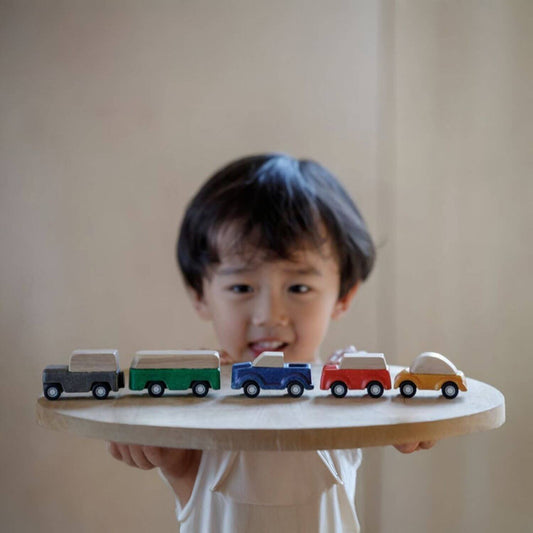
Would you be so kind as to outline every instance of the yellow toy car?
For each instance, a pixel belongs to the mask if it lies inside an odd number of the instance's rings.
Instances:
[[[409,369],[402,370],[396,377],[394,383],[394,388],[399,388],[401,395],[405,398],[412,398],[416,393],[417,389],[430,390],[441,390],[444,397],[448,399],[454,399],[458,394],[459,390],[463,391],[467,391],[466,380],[463,372],[459,371],[452,362],[442,355],[434,352],[424,352],[415,358]]]

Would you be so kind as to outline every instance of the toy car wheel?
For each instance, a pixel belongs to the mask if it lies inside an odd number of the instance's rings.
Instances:
[[[159,397],[163,396],[165,389],[165,384],[162,382],[153,382],[148,385],[148,392],[151,397]]]
[[[193,384],[192,389],[193,394],[198,397],[204,397],[208,394],[209,388],[209,384],[205,382],[197,382]]]
[[[301,397],[304,391],[304,388],[302,384],[296,381],[292,381],[294,382],[290,382],[287,389],[289,396],[296,398]]]
[[[244,385],[243,387],[244,393],[247,397],[252,398],[254,398],[258,396],[260,392],[260,388],[258,384],[254,381],[247,381]]]
[[[44,388],[44,393],[45,397],[49,400],[58,400],[62,392],[62,389],[60,385],[54,384],[49,384],[51,385],[46,385]]]
[[[336,397],[339,398],[343,398],[347,393],[347,387],[345,383],[339,381],[333,383],[330,389],[332,394]]]
[[[384,392],[384,388],[382,384],[381,383],[377,381],[373,381],[368,384],[367,389],[368,395],[373,398],[378,398],[382,396]]]
[[[416,384],[411,381],[405,381],[400,384],[400,392],[403,397],[407,398],[411,398],[415,396],[417,389]]]
[[[109,385],[106,383],[97,383],[93,385],[92,390],[93,397],[100,400],[106,399],[109,393],[110,389]]]
[[[441,388],[443,396],[448,399],[453,399],[457,396],[459,391],[458,387],[455,383],[450,381],[443,384],[442,388]]]

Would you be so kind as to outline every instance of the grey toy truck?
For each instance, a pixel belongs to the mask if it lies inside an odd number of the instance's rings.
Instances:
[[[95,399],[106,399],[110,391],[115,392],[124,387],[124,373],[119,369],[118,350],[75,350],[70,357],[69,365],[49,365],[43,371],[42,378],[44,395],[49,400],[57,400],[63,392],[70,393],[87,392],[91,391]]]

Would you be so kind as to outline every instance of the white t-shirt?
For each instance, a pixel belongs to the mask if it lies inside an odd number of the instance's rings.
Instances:
[[[176,499],[176,513],[181,533],[282,533],[286,531],[308,533],[329,533],[360,532],[355,507],[356,474],[362,458],[361,449],[297,452],[246,452],[204,451],[190,499],[184,507]]]

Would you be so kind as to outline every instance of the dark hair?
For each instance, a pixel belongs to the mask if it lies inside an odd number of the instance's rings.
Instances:
[[[309,245],[320,247],[325,238],[330,237],[340,270],[340,297],[344,296],[360,280],[365,280],[372,269],[375,257],[375,248],[364,221],[352,200],[334,176],[325,168],[312,160],[298,160],[283,154],[262,154],[243,158],[232,162],[215,173],[199,190],[187,207],[177,241],[177,259],[186,283],[201,296],[203,292],[203,279],[209,275],[209,268],[220,262],[217,238],[221,231],[229,227],[236,230],[235,251],[243,250],[248,245],[267,254],[271,259],[291,259],[295,251]],[[325,227],[327,236],[322,233]]]

